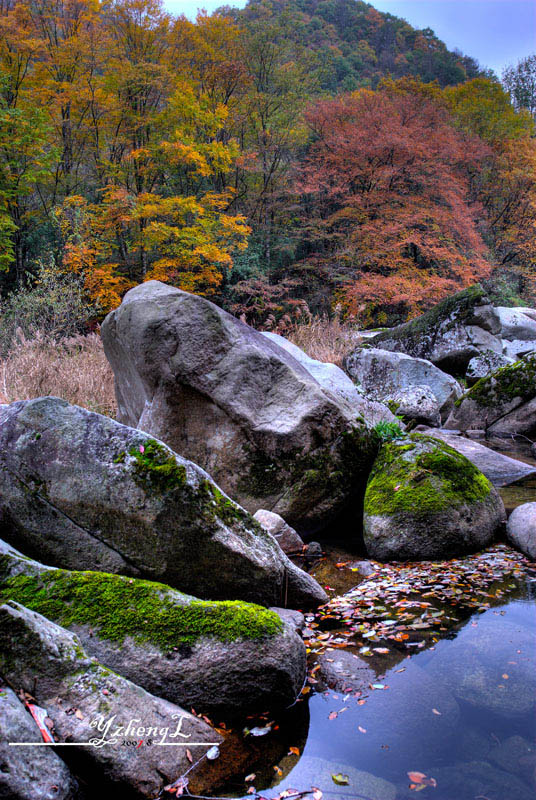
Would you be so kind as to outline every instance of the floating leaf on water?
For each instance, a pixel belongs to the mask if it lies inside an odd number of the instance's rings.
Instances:
[[[411,771],[407,773],[409,780],[413,783],[422,783],[425,778],[426,778],[426,774],[416,771]]]
[[[342,774],[343,773],[340,773],[331,775],[333,782],[337,785],[349,785],[350,781],[348,775]]]
[[[432,711],[435,715],[441,715],[441,712],[439,711],[435,708],[433,708]]]

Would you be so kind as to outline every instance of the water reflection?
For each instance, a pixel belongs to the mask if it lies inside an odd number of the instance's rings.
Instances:
[[[469,618],[446,638],[388,668],[383,676],[371,671],[370,685],[363,693],[344,692],[344,682],[310,697],[309,705],[310,720],[306,742],[304,726],[297,735],[302,741],[300,757],[288,751],[274,764],[274,749],[256,765],[254,786],[265,797],[273,797],[289,787],[302,791],[316,785],[325,796],[375,800],[409,800],[416,795],[416,785],[410,790],[409,771],[432,778],[438,785],[425,787],[417,796],[446,800],[534,800],[536,760],[534,705],[536,698],[536,643],[535,628],[536,604],[527,590],[518,589],[516,598]],[[245,794],[247,784],[225,786],[229,794]],[[296,737],[286,735],[283,750],[293,741]],[[272,737],[281,744],[277,732]]]

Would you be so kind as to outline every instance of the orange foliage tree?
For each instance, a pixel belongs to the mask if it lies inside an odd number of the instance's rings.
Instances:
[[[490,274],[489,256],[477,224],[481,207],[472,201],[471,179],[490,156],[490,150],[483,142],[452,127],[436,86],[407,81],[386,83],[378,91],[360,90],[348,96],[320,102],[306,114],[314,139],[298,184],[309,216],[305,226],[312,245],[307,261],[340,276],[338,298],[350,315],[358,315],[363,322],[382,321],[387,310],[402,319],[415,314],[450,293]]]

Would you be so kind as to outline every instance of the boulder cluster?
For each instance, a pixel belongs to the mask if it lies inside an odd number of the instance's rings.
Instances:
[[[6,721],[0,740],[0,796],[27,798],[22,787],[31,783],[35,798],[75,798],[79,789],[67,763],[49,748],[9,748],[9,741],[40,741],[43,735],[60,743],[83,743],[75,758],[77,776],[96,769],[118,791],[153,798],[195,768],[201,790],[210,787],[210,768],[226,735],[205,714],[223,718],[290,706],[300,693],[306,674],[301,611],[322,605],[328,599],[320,584],[288,557],[306,552],[311,537],[344,537],[377,560],[440,559],[474,551],[492,542],[505,522],[505,510],[496,488],[534,470],[457,434],[469,428],[530,435],[536,433],[536,313],[528,309],[494,309],[479,286],[463,291],[419,318],[394,329],[361,337],[341,368],[316,361],[281,336],[256,331],[206,300],[152,280],[131,290],[101,326],[105,351],[114,371],[119,412],[117,422],[50,396],[0,406],[0,641],[1,709]],[[176,730],[179,723],[193,747],[103,748],[94,743],[112,734],[108,726],[134,719],[153,732]],[[510,540],[534,559],[535,517],[533,508],[513,514],[507,528]],[[37,729],[40,712],[49,722]]]

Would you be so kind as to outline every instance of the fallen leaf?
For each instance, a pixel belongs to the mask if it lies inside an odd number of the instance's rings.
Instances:
[[[417,784],[422,783],[424,778],[426,778],[426,774],[416,771],[412,771],[407,773],[409,780],[413,783]]]
[[[311,787],[313,794],[313,800],[322,800],[323,796],[322,792],[319,788],[315,787]]]
[[[441,715],[441,712],[439,711],[435,708],[433,708],[432,711],[435,715]]]
[[[366,729],[361,726],[358,726],[358,730],[362,733],[366,733]]]
[[[293,755],[299,756],[300,754],[300,750],[299,748],[294,746],[290,746],[289,749],[289,754],[295,754]]]
[[[190,750],[187,747],[186,749],[186,756],[189,762],[192,763],[193,763],[193,757]]]
[[[337,785],[349,785],[350,781],[348,775],[342,774],[343,773],[340,773],[331,775],[333,782]]]
[[[248,775],[244,778],[245,783],[246,782],[250,782],[256,779],[256,774],[254,773],[252,773]]]

